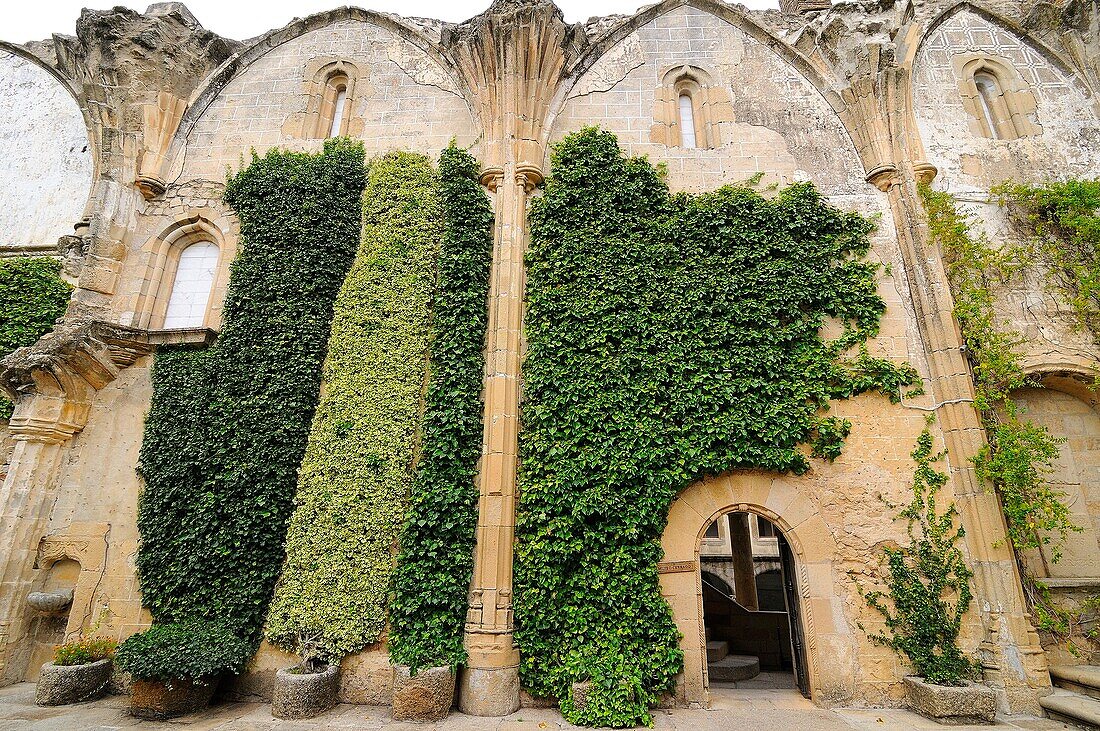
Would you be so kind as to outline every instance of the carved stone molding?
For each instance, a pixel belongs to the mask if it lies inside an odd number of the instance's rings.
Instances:
[[[138,171],[135,183],[146,199],[152,199],[164,193],[166,186],[162,170],[169,147],[187,106],[186,101],[167,92],[159,92],[156,103],[143,105],[143,124],[142,147],[139,154]]]

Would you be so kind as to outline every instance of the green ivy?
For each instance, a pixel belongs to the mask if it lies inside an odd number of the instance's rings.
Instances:
[[[272,150],[229,179],[224,197],[241,219],[240,251],[232,267],[220,338],[208,352],[167,348],[157,353],[153,371],[154,392],[138,464],[145,486],[139,500],[138,523],[141,539],[136,561],[144,605],[151,611],[155,626],[176,623],[222,627],[253,649],[260,639],[263,620],[283,558],[283,544],[301,462],[318,395],[334,301],[358,246],[365,171],[362,147],[345,139],[327,140],[322,154],[307,154]],[[169,637],[146,633],[124,643],[153,663],[166,663],[174,648]],[[207,650],[225,670],[238,670],[240,665],[228,663],[222,647],[210,645]]]
[[[435,282],[436,259],[444,228],[437,176],[428,157],[398,151],[371,162],[364,197],[364,228],[359,254],[337,298],[321,397],[299,478],[295,511],[287,536],[287,558],[267,622],[267,639],[292,651],[309,653],[327,661],[336,661],[377,641],[385,628],[393,555],[413,477],[413,461],[421,418],[421,406],[429,339],[429,304]]]
[[[884,549],[889,578],[886,592],[878,590],[865,593],[865,600],[885,617],[886,632],[871,633],[870,638],[908,658],[917,674],[931,683],[942,685],[959,685],[978,671],[978,664],[964,654],[957,644],[962,620],[973,599],[970,583],[972,576],[957,545],[965,534],[963,527],[954,525],[959,514],[953,502],[942,514],[938,510],[935,497],[949,477],[935,468],[935,463],[943,459],[945,452],[934,453],[931,435],[927,427],[921,434],[911,455],[917,466],[914,473],[913,499],[898,516],[907,520],[909,547]]]
[[[0,259],[0,359],[21,347],[30,346],[53,329],[55,321],[65,313],[72,289],[60,276],[61,262],[46,258]],[[6,420],[11,416],[13,405],[5,399],[0,399],[0,420]]]
[[[433,305],[430,378],[427,392],[422,445],[415,487],[410,500],[408,518],[402,532],[390,614],[392,629],[390,652],[393,663],[410,666],[414,673],[421,667],[456,665],[464,661],[463,631],[472,576],[479,491],[475,479],[483,432],[481,391],[484,371],[484,344],[488,317],[487,306],[493,242],[491,205],[478,183],[478,164],[471,156],[451,145],[440,160],[440,194],[446,219],[439,261],[439,279]]]
[[[556,697],[570,722],[621,727],[652,722],[648,710],[660,693],[672,690],[683,660],[672,612],[661,595],[657,568],[669,507],[678,492],[703,476],[745,467],[800,474],[811,468],[804,444],[825,457],[836,458],[851,424],[824,414],[830,401],[877,389],[900,399],[900,388],[919,381],[912,367],[848,352],[875,335],[885,306],[876,290],[878,266],[865,260],[873,224],[862,216],[833,209],[811,184],[796,184],[768,199],[747,186],[730,186],[703,195],[670,194],[658,171],[646,159],[625,158],[613,134],[588,127],[557,144],[544,195],[532,204],[528,273],[521,482],[516,551],[516,633],[523,683],[535,695]],[[591,682],[584,708],[573,706],[572,683]],[[837,340],[823,340],[820,331],[830,317],[844,326]]]
[[[998,492],[1007,523],[1009,540],[1018,551],[1050,545],[1055,562],[1060,556],[1059,543],[1053,539],[1081,529],[1072,523],[1063,493],[1047,482],[1062,442],[1042,426],[1021,418],[1011,393],[1020,388],[1039,385],[1024,375],[1017,349],[1021,342],[1021,336],[996,318],[994,307],[996,285],[1017,276],[1032,258],[1020,247],[1007,246],[995,247],[983,236],[971,234],[971,219],[959,211],[952,195],[921,186],[920,193],[929,218],[931,236],[941,246],[955,303],[954,310],[972,363],[976,392],[976,403],[988,440],[974,460],[979,479],[988,480]]]
[[[1100,179],[1053,182],[1041,186],[1007,183],[993,189],[994,198],[1009,210],[1011,217],[1034,235],[1029,244],[1030,260],[1043,261],[1054,276],[1052,282],[1075,310],[1079,323],[1090,331],[1096,341],[1100,343]]]

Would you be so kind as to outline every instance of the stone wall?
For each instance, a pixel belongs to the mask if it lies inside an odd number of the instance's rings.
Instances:
[[[55,76],[25,55],[0,46],[0,181],[0,248],[44,246],[50,253],[60,236],[73,233],[73,226],[82,218],[91,187],[94,164],[87,128],[77,101]]]

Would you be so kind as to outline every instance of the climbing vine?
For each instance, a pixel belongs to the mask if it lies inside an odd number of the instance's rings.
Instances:
[[[492,254],[492,209],[478,182],[478,163],[468,154],[452,145],[441,156],[439,176],[445,227],[439,259],[439,279],[433,303],[430,378],[426,398],[423,436],[415,488],[410,499],[408,518],[402,531],[390,613],[393,632],[389,643],[392,662],[417,670],[423,667],[456,665],[467,659],[462,639],[472,572],[479,495],[475,478],[483,431],[481,394],[484,364],[483,350],[488,319],[487,302]]]
[[[1096,341],[1100,343],[1100,179],[1056,182],[1040,186],[1006,183],[993,189],[994,198],[1009,211],[1011,217],[1033,235],[1025,245],[1034,260],[1044,262],[1052,276],[1051,282],[1074,308],[1079,324],[1089,330]]]
[[[970,583],[972,576],[957,545],[966,533],[961,525],[956,526],[957,510],[953,502],[941,514],[936,503],[937,494],[949,477],[935,468],[935,463],[943,459],[944,452],[933,452],[933,441],[929,429],[924,428],[911,455],[916,465],[913,483],[913,499],[898,516],[907,520],[908,547],[884,549],[888,575],[887,591],[875,590],[863,594],[869,605],[881,613],[885,620],[886,631],[869,634],[871,639],[908,658],[916,674],[937,685],[958,685],[977,672],[978,665],[960,650],[958,643],[962,620],[973,599]]]
[[[32,345],[41,337],[53,329],[55,321],[64,315],[72,288],[60,277],[61,262],[46,258],[15,258],[11,259],[0,259],[0,358],[19,348]],[[0,420],[6,420],[11,416],[13,405],[5,399],[0,398]]]
[[[429,333],[429,302],[435,282],[436,256],[444,231],[437,176],[428,157],[398,151],[371,162],[364,195],[364,225],[359,254],[337,298],[324,375],[323,394],[315,416],[299,478],[295,510],[287,536],[287,557],[267,622],[267,638],[292,651],[309,652],[326,661],[336,661],[378,640],[384,629],[394,550],[413,476],[413,462],[419,428]]]
[[[1031,261],[1026,252],[1014,246],[994,247],[984,235],[972,235],[969,217],[959,211],[952,196],[922,185],[920,192],[929,217],[931,234],[942,248],[955,301],[954,311],[972,360],[976,394],[976,405],[987,433],[987,443],[973,460],[979,477],[989,481],[999,493],[1007,522],[1009,540],[1018,551],[1050,546],[1054,561],[1060,557],[1059,542],[1054,540],[1080,528],[1073,524],[1062,493],[1047,481],[1062,442],[1042,426],[1022,418],[1010,394],[1019,388],[1038,385],[1024,375],[1017,351],[1022,337],[997,319],[994,310],[994,287],[1015,276]]]
[[[166,348],[157,354],[153,371],[154,392],[138,464],[145,486],[139,500],[137,566],[143,600],[156,626],[183,623],[229,633],[241,642],[204,646],[215,662],[195,661],[195,667],[237,671],[248,657],[225,657],[225,647],[254,650],[283,557],[283,544],[301,461],[318,395],[334,300],[358,247],[365,171],[362,147],[343,139],[327,140],[322,154],[270,151],[227,180],[225,198],[241,219],[240,251],[232,268],[221,336],[208,352]],[[175,633],[165,630],[134,636],[118,653],[146,673],[173,667]]]
[[[851,423],[825,414],[829,401],[876,389],[900,399],[900,389],[919,380],[911,367],[874,358],[859,346],[876,335],[885,304],[876,292],[878,266],[865,260],[873,224],[862,216],[833,209],[811,184],[794,184],[769,199],[747,186],[730,186],[703,195],[670,194],[658,171],[645,159],[625,157],[611,133],[589,128],[565,138],[555,149],[545,194],[532,205],[528,281],[527,339],[516,556],[516,641],[521,650],[521,680],[534,695],[558,697],[564,716],[575,723],[621,727],[652,722],[647,708],[670,689],[684,662],[670,608],[661,596],[657,568],[669,505],[678,492],[702,476],[745,467],[803,474],[811,465],[804,448],[831,459],[839,455]],[[836,340],[824,340],[820,331],[829,318],[843,326]],[[573,704],[572,683],[590,683],[584,704]]]

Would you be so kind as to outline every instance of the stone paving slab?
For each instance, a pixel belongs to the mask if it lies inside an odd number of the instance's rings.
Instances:
[[[442,722],[429,725],[391,721],[387,707],[340,705],[324,715],[306,721],[285,721],[272,718],[268,703],[224,703],[195,715],[164,722],[141,721],[128,715],[128,698],[112,697],[89,703],[43,709],[34,705],[34,684],[24,683],[0,689],[0,731],[115,731],[123,728],[138,731],[320,731],[350,729],[363,731],[550,731],[579,728],[565,722],[557,711],[550,709],[523,709],[505,718],[478,718],[455,713]],[[754,731],[921,731],[946,728],[902,709],[822,709],[790,690],[714,689],[711,710],[675,709],[654,712],[655,728],[664,731],[728,731],[733,728]],[[996,726],[954,726],[956,731],[991,731],[1073,729],[1065,723],[1030,717],[999,717]]]

